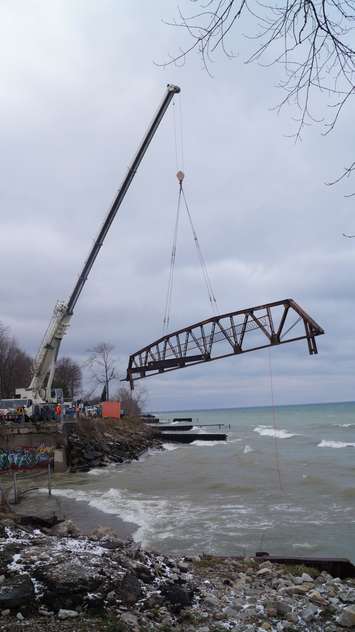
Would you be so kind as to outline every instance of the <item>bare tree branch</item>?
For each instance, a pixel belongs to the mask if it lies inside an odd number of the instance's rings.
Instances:
[[[109,391],[110,383],[118,378],[118,374],[112,353],[114,349],[114,345],[105,342],[101,342],[94,347],[88,350],[90,354],[86,364],[91,370],[93,379],[94,379],[97,385],[102,385],[105,387],[106,399],[109,400]]]
[[[256,33],[245,37],[250,41],[256,42],[256,46],[247,59],[245,63],[257,62],[265,66],[282,63],[285,75],[279,84],[286,94],[276,109],[282,108],[286,104],[293,104],[298,109],[297,125],[294,137],[299,140],[304,127],[315,122],[324,124],[324,135],[333,130],[345,106],[355,94],[355,51],[354,46],[355,0],[270,0],[266,3],[256,0],[209,0],[203,3],[199,0],[190,0],[191,4],[199,6],[199,10],[188,16],[179,8],[179,19],[165,24],[186,29],[191,39],[191,44],[161,65],[168,65],[183,61],[194,49],[201,57],[205,68],[209,72],[214,53],[220,48],[228,57],[233,56],[228,47],[232,33],[238,37],[238,23],[251,17],[256,25]],[[329,106],[329,121],[316,117],[312,110],[315,92],[320,92]],[[344,171],[343,177],[348,176],[354,170],[350,167]]]

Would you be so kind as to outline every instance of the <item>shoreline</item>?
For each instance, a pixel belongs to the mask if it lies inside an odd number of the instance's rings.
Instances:
[[[115,532],[120,540],[124,541],[133,537],[134,533],[140,528],[138,524],[125,521],[116,514],[108,514],[92,506],[85,501],[70,499],[57,496],[62,508],[64,519],[73,521],[83,535],[87,535],[97,528],[108,528]]]
[[[355,628],[355,579],[340,579],[314,567],[272,562],[266,558],[219,558],[211,555],[169,556],[145,550],[132,541],[123,542],[108,528],[98,528],[89,536],[81,535],[70,520],[43,530],[20,527],[11,519],[0,518],[0,594],[1,630],[15,632],[25,626],[32,632],[54,632],[58,630],[110,632],[165,632],[172,630],[179,632],[221,632],[236,630],[240,632],[334,632]]]
[[[52,480],[52,495],[49,496],[45,487],[45,474],[39,487],[22,495],[19,504],[11,506],[13,511],[24,518],[33,518],[33,525],[42,520],[52,522],[55,515],[60,521],[71,520],[82,534],[87,535],[100,527],[112,530],[120,540],[125,541],[132,538],[141,525],[122,519],[119,514],[119,507],[115,513],[109,513],[91,505],[89,500],[80,497],[80,493],[75,497],[70,497],[60,493],[67,476],[80,479],[80,475],[97,468],[105,470],[110,466],[124,466],[144,456],[152,448],[162,449],[162,444],[153,430],[144,425],[140,420],[128,419],[118,422],[111,420],[89,420],[81,419],[70,430],[67,437],[68,455],[68,469],[63,472],[54,473]],[[18,484],[25,491],[38,481],[36,474],[33,479],[29,476],[18,479]]]
[[[173,629],[179,632],[220,632],[236,630],[243,632],[296,632],[301,629],[310,632],[334,632],[355,628],[355,579],[342,579],[319,568],[303,564],[301,560],[285,563],[281,560],[275,563],[264,557],[233,558],[201,554],[195,555],[164,554],[144,549],[131,539],[140,525],[123,521],[118,514],[108,514],[92,506],[84,499],[67,498],[54,488],[52,497],[40,491],[27,494],[16,508],[19,514],[57,518],[64,521],[49,528],[32,529],[19,526],[14,519],[0,519],[0,590],[1,630],[15,632],[25,625],[33,632],[56,632],[57,628],[74,632],[111,632],[115,629],[125,632],[166,632]]]
[[[44,520],[49,519],[55,514],[60,521],[71,521],[79,530],[82,535],[88,535],[96,529],[101,527],[112,530],[120,540],[125,541],[133,537],[134,533],[140,528],[138,524],[123,520],[119,515],[106,513],[92,506],[85,500],[79,500],[62,496],[53,489],[52,496],[38,490],[32,492],[24,497],[19,504],[13,507],[20,516],[33,516],[42,517]]]

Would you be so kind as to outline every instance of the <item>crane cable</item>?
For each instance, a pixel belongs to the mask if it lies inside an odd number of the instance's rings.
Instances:
[[[213,311],[216,315],[218,312],[218,307],[216,298],[213,289],[210,277],[208,271],[206,261],[205,261],[193,222],[182,184],[182,180],[180,183],[180,191],[182,195],[185,205],[196,248],[201,267],[207,290],[208,297]]]
[[[167,333],[170,321],[172,300],[177,246],[178,233],[181,207],[181,202],[183,199],[198,257],[206,287],[209,301],[214,314],[218,314],[218,306],[210,277],[208,271],[206,262],[204,258],[192,217],[183,186],[184,174],[180,169],[176,174],[179,184],[179,188],[178,199],[175,222],[173,237],[173,241],[170,262],[170,266],[168,286],[166,297],[163,324],[163,333]]]
[[[169,277],[163,321],[163,333],[167,333],[170,321],[173,291],[178,234],[181,211],[181,201],[183,200],[201,268],[204,281],[207,289],[208,299],[211,305],[213,314],[218,314],[218,306],[207,267],[198,238],[184,190],[183,186],[184,172],[179,169],[179,162],[183,170],[184,166],[184,151],[183,128],[182,101],[180,94],[179,103],[179,110],[177,111],[174,99],[172,104],[173,126],[173,130],[175,157],[177,172],[177,177],[179,184],[179,189],[174,228],[173,235],[173,240],[170,261]]]
[[[163,322],[163,333],[166,333],[168,330],[170,319],[171,308],[173,288],[176,253],[178,233],[179,220],[180,216],[181,198],[181,194],[182,192],[180,187],[178,198],[174,230],[173,235],[173,242],[170,262],[169,279],[165,305],[164,315]]]

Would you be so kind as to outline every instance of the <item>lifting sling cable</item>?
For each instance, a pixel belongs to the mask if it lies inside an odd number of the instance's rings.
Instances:
[[[180,183],[180,189],[185,205],[196,248],[202,271],[206,285],[209,299],[211,304],[212,310],[216,315],[218,312],[218,307],[216,299],[208,272],[206,261],[205,261],[193,222],[182,184],[182,180]]]
[[[203,255],[191,214],[186,198],[182,183],[184,178],[184,173],[178,170],[177,175],[179,183],[179,189],[177,209],[174,229],[172,250],[170,264],[169,278],[163,322],[163,333],[167,333],[170,321],[173,290],[178,232],[180,215],[181,200],[183,199],[185,206],[196,249],[207,291],[209,301],[211,305],[213,314],[218,314],[218,307],[211,280],[209,276],[206,262]]]
[[[166,297],[163,321],[163,333],[167,333],[169,327],[171,312],[173,291],[177,244],[180,215],[181,200],[183,199],[187,214],[193,237],[204,280],[206,285],[208,297],[210,303],[214,314],[218,314],[218,308],[217,303],[210,278],[208,272],[206,264],[192,219],[191,213],[188,205],[183,187],[184,171],[178,170],[176,175],[179,182],[179,190],[177,207],[173,237],[173,241],[170,261],[170,265],[168,287]],[[176,110],[175,99],[172,104],[174,145],[176,165],[177,169],[179,164],[184,168],[184,149],[183,134],[182,111],[182,104],[180,98],[179,103],[179,111]]]
[[[167,333],[170,320],[171,305],[172,299],[174,276],[176,253],[177,242],[179,221],[180,214],[181,198],[181,189],[179,193],[177,206],[175,223],[173,237],[173,242],[171,255],[168,286],[166,298],[164,315],[163,322],[163,333]]]

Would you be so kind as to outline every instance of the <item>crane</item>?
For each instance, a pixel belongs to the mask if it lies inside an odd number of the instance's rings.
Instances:
[[[56,362],[63,337],[66,333],[73,315],[75,307],[94,263],[112,223],[118,211],[147,149],[155,134],[174,95],[180,92],[180,87],[168,83],[164,97],[135,155],[113,203],[107,214],[99,233],[91,249],[73,290],[69,298],[68,302],[60,301],[56,303],[51,321],[41,343],[33,365],[33,375],[29,387],[24,389],[17,389],[16,397],[31,399],[34,403],[53,402],[51,394]]]

